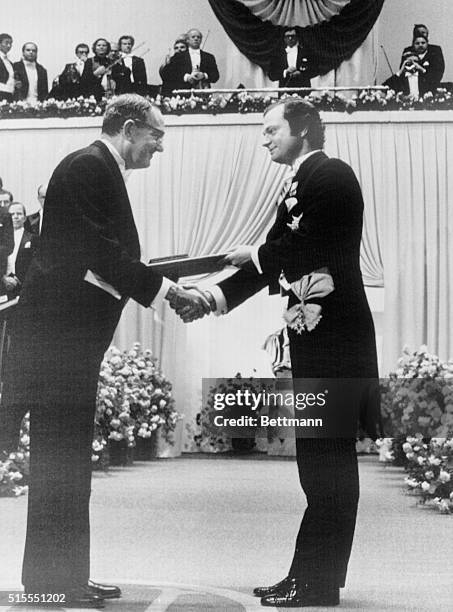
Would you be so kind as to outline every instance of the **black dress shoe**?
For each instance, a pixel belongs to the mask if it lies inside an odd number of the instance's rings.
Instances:
[[[121,590],[118,586],[101,584],[90,580],[88,582],[88,587],[89,591],[98,596],[104,599],[120,598],[122,594]]]
[[[276,593],[281,590],[285,590],[290,584],[296,580],[287,576],[282,580],[274,585],[268,586],[257,587],[253,589],[253,595],[260,598],[268,596]]]
[[[325,585],[312,585],[302,584],[297,581],[292,581],[290,585],[286,588],[264,597],[261,600],[261,605],[265,606],[280,607],[302,607],[317,606],[330,607],[339,605],[339,588]]]

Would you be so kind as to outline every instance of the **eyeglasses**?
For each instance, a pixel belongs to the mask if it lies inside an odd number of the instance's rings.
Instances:
[[[162,141],[164,136],[164,132],[147,123],[137,119],[132,119],[137,126],[142,127],[149,130],[151,134],[156,141],[156,142],[160,142]]]

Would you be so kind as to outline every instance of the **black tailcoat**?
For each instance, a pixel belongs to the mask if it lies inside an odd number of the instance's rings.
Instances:
[[[22,82],[22,87],[15,90],[15,96],[19,101],[27,98],[29,87],[29,83],[27,74],[23,60],[14,63],[13,66],[16,77],[18,79]],[[37,78],[37,88],[38,100],[41,102],[45,100],[48,94],[48,78],[46,69],[40,64],[36,62]]]
[[[125,185],[116,161],[103,143],[98,140],[90,146],[67,156],[54,171],[48,187],[38,255],[31,264],[17,309],[17,322],[11,342],[2,404],[0,430],[4,445],[14,446],[21,417],[26,410],[31,410],[31,473],[27,533],[22,582],[29,591],[59,592],[74,585],[85,584],[89,576],[89,505],[91,470],[91,449],[99,367],[105,351],[108,347],[126,301],[129,297],[148,307],[162,285],[162,278],[140,261],[139,241]],[[90,270],[114,288],[121,296],[121,300],[83,279]]]
[[[293,181],[297,203],[288,213],[287,196],[280,204],[275,221],[258,253],[263,275],[259,274],[251,264],[219,284],[230,310],[267,285],[273,287],[282,269],[289,283],[322,268],[327,268],[333,279],[334,291],[325,297],[310,300],[322,306],[322,319],[312,331],[303,331],[301,335],[290,329],[289,336],[293,379],[311,378],[322,379],[371,379],[377,383],[377,363],[374,326],[363,285],[359,262],[363,209],[361,189],[351,168],[339,159],[330,159],[322,152],[315,152],[302,163]],[[307,497],[308,505],[300,528],[290,575],[306,582],[319,582],[335,586],[344,584],[354,529],[358,498],[358,476],[354,437],[347,438],[297,438],[297,459],[301,484]],[[360,397],[361,422],[375,438],[379,426],[378,397]],[[289,307],[298,301],[294,295],[289,300]]]

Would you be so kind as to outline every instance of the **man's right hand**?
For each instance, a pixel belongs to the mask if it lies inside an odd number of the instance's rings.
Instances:
[[[171,308],[174,309],[184,322],[189,322],[203,317],[211,312],[211,307],[208,300],[203,294],[203,293],[195,289],[186,289],[180,286],[172,285],[168,291],[165,297],[169,302]]]

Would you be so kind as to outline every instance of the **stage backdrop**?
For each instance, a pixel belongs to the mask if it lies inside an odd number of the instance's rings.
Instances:
[[[362,186],[365,202],[365,223],[361,265],[366,282],[374,288],[371,295],[378,335],[384,338],[381,374],[393,368],[405,342],[413,348],[425,343],[444,359],[453,355],[451,262],[453,241],[450,197],[453,190],[453,179],[449,170],[453,165],[453,113],[436,112],[325,114],[327,125],[326,151],[352,164]],[[169,117],[164,153],[153,158],[151,169],[132,173],[128,186],[141,239],[143,259],[180,253],[199,254],[221,251],[237,243],[259,243],[275,213],[275,200],[284,168],[271,163],[261,144],[261,117],[257,115]],[[199,408],[201,377],[232,376],[238,371],[248,376],[255,367],[259,373],[270,372],[260,348],[266,336],[282,326],[280,298],[262,292],[227,317],[206,319],[187,326],[176,320],[168,307],[148,311],[130,301],[114,341],[122,348],[129,348],[136,340],[153,349],[167,375],[174,381],[178,407],[190,418]],[[92,141],[99,133],[100,118],[73,120],[5,120],[0,122],[0,167],[5,186],[32,212],[37,209],[36,187],[47,179],[61,156]],[[382,305],[382,284],[385,288],[385,301]]]

